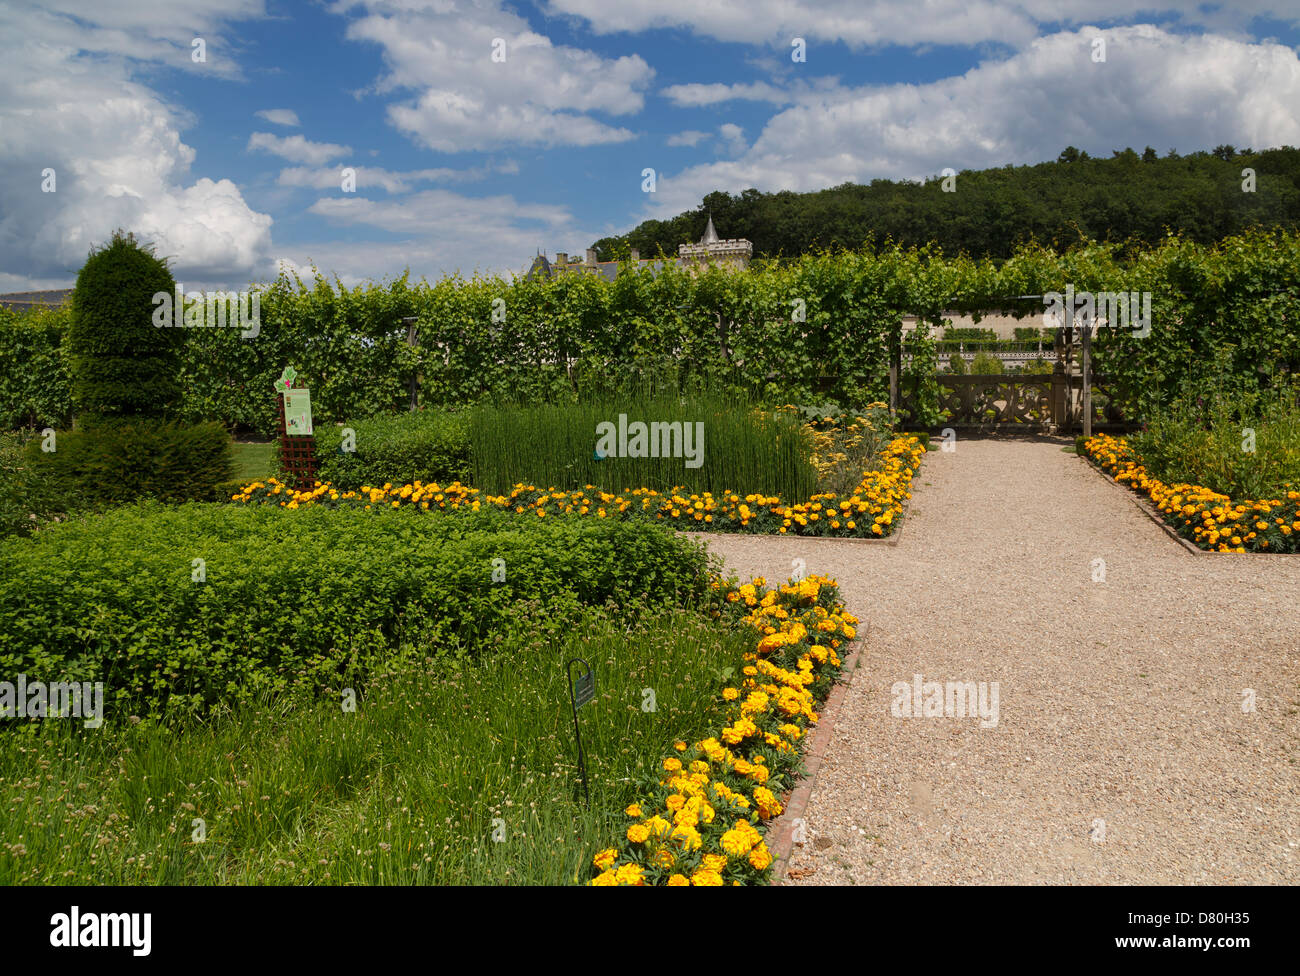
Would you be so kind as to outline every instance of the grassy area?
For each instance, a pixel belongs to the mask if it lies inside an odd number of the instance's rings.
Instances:
[[[274,475],[278,467],[275,455],[275,446],[271,443],[236,442],[233,446],[235,472],[234,478],[239,481],[262,479]]]
[[[696,611],[660,611],[629,625],[621,614],[589,608],[561,620],[538,605],[519,619],[522,625],[492,641],[492,652],[472,662],[432,656],[426,647],[405,647],[352,713],[342,710],[339,695],[249,705],[209,722],[192,721],[176,728],[118,723],[94,732],[73,721],[35,723],[0,734],[0,884],[425,883],[561,884],[587,880],[592,855],[626,818],[621,814],[677,738],[701,736],[717,724],[717,693],[752,647],[752,631],[725,627]],[[591,790],[590,808],[579,802],[571,715],[563,663],[572,656],[582,656],[596,668],[596,699],[580,712]],[[204,840],[196,841],[197,820],[203,820]]]

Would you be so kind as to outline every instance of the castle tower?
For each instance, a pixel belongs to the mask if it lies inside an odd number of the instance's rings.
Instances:
[[[752,256],[752,243],[744,239],[720,239],[714,226],[710,213],[704,234],[697,244],[683,244],[679,246],[679,257],[682,263],[691,266],[705,266],[716,263],[739,270],[747,268]]]

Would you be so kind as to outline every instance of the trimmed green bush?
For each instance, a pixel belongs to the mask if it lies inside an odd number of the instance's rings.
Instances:
[[[465,648],[511,627],[521,600],[557,607],[639,600],[701,606],[709,592],[709,563],[703,547],[650,524],[553,519],[532,523],[497,512],[463,513],[306,509],[204,505],[165,507],[150,503],[116,510],[95,519],[53,526],[31,538],[0,541],[0,673],[38,680],[102,680],[111,723],[126,716],[250,699],[291,687],[365,678],[368,668],[406,638],[433,650]]]
[[[186,426],[155,421],[102,422],[90,428],[57,433],[54,452],[43,452],[38,438],[27,445],[28,462],[61,496],[94,506],[128,503],[147,498],[176,502],[217,498],[217,486],[234,477],[230,435],[219,423]]]
[[[407,484],[418,480],[426,484],[468,480],[470,476],[469,423],[467,414],[430,410],[424,410],[349,422],[343,426],[321,426],[316,429],[318,479],[342,490],[357,490],[364,485]],[[350,428],[355,434],[355,452],[343,452],[343,432]]]
[[[77,276],[67,343],[72,384],[72,400],[79,424],[90,426],[106,418],[149,418],[170,416],[178,409],[182,392],[179,377],[184,332],[180,329],[155,327],[153,296],[159,292],[174,295],[175,282],[164,261],[154,256],[152,247],[139,244],[132,235],[116,231],[109,244],[92,252]]]

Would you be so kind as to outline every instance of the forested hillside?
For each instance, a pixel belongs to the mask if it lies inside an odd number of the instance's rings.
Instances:
[[[1300,149],[1288,147],[1259,151],[1221,146],[1212,151],[1160,157],[1154,149],[1116,151],[1106,160],[1068,146],[1054,162],[958,172],[954,192],[944,192],[939,175],[924,182],[874,180],[868,185],[848,184],[810,193],[745,191],[737,196],[717,191],[706,196],[699,208],[665,221],[647,220],[626,235],[601,239],[594,244],[601,260],[617,259],[636,247],[643,257],[677,254],[678,244],[699,239],[710,211],[721,237],[752,240],[755,257],[793,256],[815,247],[860,246],[868,237],[890,238],[904,245],[938,244],[944,251],[1003,258],[1013,253],[1017,244],[1030,239],[1067,245],[1082,238],[1157,242],[1168,228],[1205,244],[1254,226],[1300,226]],[[1243,191],[1243,168],[1255,170],[1255,192]]]

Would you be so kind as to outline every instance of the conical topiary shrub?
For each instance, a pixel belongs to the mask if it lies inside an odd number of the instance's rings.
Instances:
[[[110,420],[166,418],[174,415],[180,402],[179,365],[184,333],[179,329],[154,326],[154,294],[175,292],[175,281],[164,260],[155,257],[152,247],[138,243],[132,234],[118,230],[107,245],[92,252],[79,273],[74,291],[71,321],[66,341],[72,382],[72,402],[77,421],[82,427]]]

